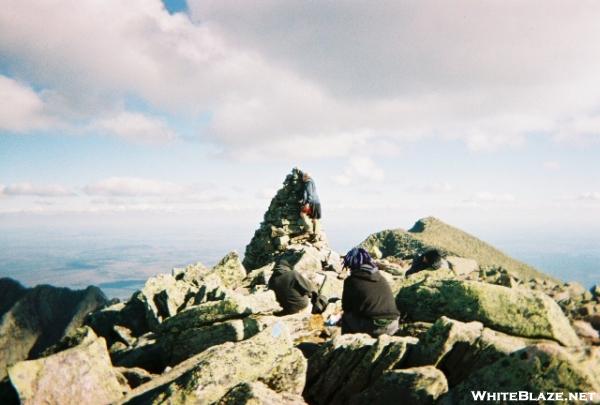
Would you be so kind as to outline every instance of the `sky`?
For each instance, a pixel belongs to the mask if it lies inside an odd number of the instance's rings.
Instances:
[[[322,1],[142,0],[66,1],[5,0],[0,15],[0,227],[37,227],[69,224],[131,226],[158,224],[257,223],[288,171],[297,166],[312,173],[323,203],[325,228],[408,228],[419,218],[432,215],[465,229],[486,234],[552,229],[571,233],[600,231],[600,3],[594,1],[380,1]]]

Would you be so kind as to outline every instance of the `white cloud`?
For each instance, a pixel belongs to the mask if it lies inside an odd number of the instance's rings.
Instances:
[[[263,189],[262,189],[256,193],[256,197],[261,200],[267,199],[269,200],[273,198],[276,194],[278,190],[271,188],[265,188]]]
[[[333,181],[340,185],[345,186],[350,185],[352,182],[352,178],[349,176],[345,174],[339,174],[341,175],[336,175],[332,177]]]
[[[34,213],[45,214],[78,213],[145,212],[160,213],[164,212],[183,213],[218,211],[243,211],[264,209],[264,202],[240,198],[240,192],[225,192],[217,187],[210,187],[206,184],[180,184],[152,179],[131,177],[112,177],[81,187],[76,188],[81,192],[76,193],[62,186],[56,185],[32,185],[28,183],[15,184],[6,186],[0,185],[0,213]],[[70,196],[57,201],[54,197]],[[24,196],[21,198],[8,198],[13,196]],[[37,197],[47,197],[42,199]]]
[[[496,84],[501,87],[515,84],[529,86],[544,83],[549,79],[563,79],[574,72],[593,72],[574,57],[579,56],[587,62],[598,63],[598,55],[586,54],[589,49],[599,50],[598,44],[575,42],[574,39],[591,38],[599,31],[596,22],[600,7],[589,0],[567,7],[559,0],[539,0],[507,4],[501,1],[492,1],[475,4],[467,0],[444,4],[435,1],[366,3],[358,0],[319,3],[269,0],[240,3],[234,0],[190,0],[192,15],[200,22],[208,24],[227,39],[261,53],[327,88],[329,92],[359,97],[388,98],[408,93],[412,95],[450,90],[467,91]],[[544,6],[544,13],[540,14],[540,6]],[[506,88],[511,92],[518,88]],[[496,101],[489,98],[488,104]]]
[[[114,116],[97,120],[91,124],[91,128],[103,132],[105,131],[111,134],[134,141],[157,143],[167,142],[173,140],[177,137],[176,133],[171,129],[165,121],[160,119],[139,113],[127,112],[122,112]]]
[[[35,185],[28,182],[24,182],[4,186],[0,184],[0,195],[13,196],[27,196],[50,197],[59,197],[76,195],[73,191],[68,189],[64,186],[52,184],[46,185]]]
[[[39,97],[37,93],[27,86],[3,75],[0,75],[0,100],[2,100],[2,105],[0,108],[0,130],[23,132],[40,128],[52,123],[50,117],[46,114],[43,100]]]
[[[333,177],[333,180],[340,185],[348,185],[358,180],[359,181],[380,182],[384,180],[385,175],[384,171],[369,157],[356,157],[351,159],[345,168],[342,174],[337,175]]]
[[[494,193],[485,191],[476,193],[475,193],[469,201],[477,203],[511,203],[516,201],[515,195],[508,193]]]
[[[583,201],[594,201],[592,202],[600,201],[600,192],[586,192],[579,195],[578,195],[577,199]]]
[[[207,136],[221,148],[226,156],[251,158],[294,157],[320,158],[350,154],[365,145],[388,152],[399,149],[402,143],[426,137],[457,138],[474,151],[520,146],[530,133],[557,133],[566,118],[578,123],[600,107],[599,85],[600,47],[599,3],[586,1],[565,7],[563,2],[553,0],[507,3],[498,1],[473,3],[466,0],[444,4],[432,1],[406,2],[314,2],[265,0],[254,2],[190,0],[193,22],[184,14],[169,15],[159,0],[56,1],[43,3],[30,0],[9,0],[0,10],[0,50],[27,81],[44,84],[48,108],[63,118],[84,116],[86,120],[99,121],[124,137],[164,139],[173,135],[164,122],[150,117],[119,116],[128,97],[138,98],[154,108],[194,119],[201,113],[210,116]]]
[[[556,161],[546,161],[544,162],[543,163],[543,168],[548,171],[557,171],[561,169],[561,167],[560,162]]]
[[[572,117],[561,122],[559,126],[559,129],[555,135],[555,138],[560,141],[574,142],[586,142],[592,140],[600,140],[600,115],[596,114],[592,115],[585,114],[577,117]]]
[[[185,187],[173,183],[141,178],[129,177],[111,177],[92,184],[88,185],[83,188],[84,192],[89,195],[114,196],[159,196],[183,193],[185,191]]]
[[[432,182],[434,183],[422,184],[417,184],[411,187],[409,187],[409,191],[416,191],[422,193],[434,193],[438,194],[445,193],[449,193],[455,191],[455,186],[448,182]]]
[[[319,130],[327,135],[357,132],[391,133],[397,142],[427,136],[438,136],[463,140],[471,150],[490,150],[504,146],[520,146],[529,133],[557,132],[559,121],[565,117],[584,115],[600,106],[600,98],[594,90],[600,82],[595,72],[600,68],[600,44],[589,39],[600,36],[600,28],[596,22],[600,14],[600,5],[587,1],[567,8],[559,1],[536,1],[508,4],[499,1],[474,4],[468,1],[440,4],[432,1],[367,3],[358,1],[318,3],[265,1],[249,2],[191,0],[189,5],[193,15],[227,40],[252,50],[313,85],[309,94],[314,103],[307,106],[306,123],[320,126]],[[268,104],[273,98],[262,99],[259,93],[257,106],[278,111],[286,106],[304,107],[293,97]],[[301,108],[288,108],[282,123],[292,111],[305,111]],[[234,109],[222,111],[235,121]],[[236,103],[237,108],[245,110],[243,103]],[[300,87],[291,87],[293,96]],[[285,133],[294,132],[294,124]],[[269,122],[259,115],[262,124]]]
[[[5,101],[0,109],[0,130],[19,132],[25,132],[38,129],[49,129],[60,125],[66,128],[65,123],[60,121],[49,112],[56,103],[52,94],[46,94],[50,100],[49,104],[37,93],[31,88],[8,77],[0,75],[0,99]],[[175,139],[176,135],[164,120],[154,117],[139,113],[123,111],[111,116],[95,120],[90,124],[89,128],[105,132],[134,141],[153,142],[163,142]]]

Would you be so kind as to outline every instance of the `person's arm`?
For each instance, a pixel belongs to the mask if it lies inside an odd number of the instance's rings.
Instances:
[[[307,182],[307,188],[306,186],[308,198],[308,200],[306,201],[313,202],[317,200],[316,187],[314,182],[312,179]]]
[[[351,308],[351,307],[350,303],[352,298],[349,286],[348,280],[347,278],[344,282],[343,288],[342,301],[342,310],[345,312],[350,312]]]
[[[418,270],[414,267],[412,267],[406,271],[404,276],[407,277],[418,272]]]
[[[301,294],[310,296],[312,293],[317,291],[312,282],[305,277],[296,271],[295,274],[296,287]]]
[[[303,192],[303,196],[301,202],[302,205],[304,205],[308,203],[308,187],[306,183],[305,182]]]

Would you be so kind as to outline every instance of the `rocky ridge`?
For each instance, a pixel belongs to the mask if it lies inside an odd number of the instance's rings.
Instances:
[[[197,263],[153,277],[126,302],[108,302],[92,288],[78,293],[79,301],[58,300],[68,311],[58,333],[25,357],[10,352],[16,333],[0,333],[6,343],[2,354],[8,353],[0,395],[6,403],[161,404],[303,404],[472,403],[471,390],[547,392],[600,392],[600,343],[596,319],[600,314],[600,287],[588,290],[574,283],[563,283],[544,277],[539,278],[506,269],[506,262],[479,265],[478,258],[449,251],[449,268],[403,277],[414,255],[425,245],[409,240],[402,249],[402,256],[380,246],[378,264],[395,291],[397,304],[403,313],[402,326],[397,335],[375,338],[362,334],[340,335],[339,327],[324,324],[330,315],[339,314],[344,275],[339,266],[339,255],[328,246],[325,235],[313,243],[298,229],[297,206],[300,170],[294,169],[275,196],[242,261],[238,253],[230,252],[212,268]],[[293,315],[280,316],[274,294],[266,288],[276,258],[288,255],[294,258],[294,267],[312,280],[330,301],[324,313],[314,316],[309,310]],[[12,280],[0,280],[0,331],[12,330],[16,314],[40,320],[41,314],[19,309],[43,292],[45,297],[64,296],[43,286],[28,290]],[[30,335],[47,336],[48,322],[36,321],[28,330]],[[59,374],[60,384],[51,382]]]
[[[84,317],[89,313],[104,306],[108,300],[98,287],[91,287],[79,291],[43,285],[28,289],[11,279],[0,279],[0,317],[0,380],[6,376],[7,365],[23,360],[37,358],[49,347],[55,344],[74,331],[83,324]]]
[[[500,267],[506,269],[520,278],[537,278],[557,282],[555,279],[526,264],[512,258],[490,245],[467,233],[451,226],[434,217],[429,217],[418,220],[407,232],[401,229],[386,230],[370,235],[360,245],[375,255],[381,257],[395,257],[401,259],[409,259],[428,248],[435,247],[452,256],[474,259],[484,268],[495,268]]]

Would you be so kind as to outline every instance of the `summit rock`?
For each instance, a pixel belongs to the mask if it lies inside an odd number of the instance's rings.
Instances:
[[[524,263],[512,258],[485,242],[434,217],[427,217],[418,220],[408,232],[402,229],[390,229],[381,231],[368,236],[360,245],[376,257],[380,258],[393,257],[400,259],[409,259],[429,248],[437,248],[449,256],[463,258],[474,259],[479,265],[487,267],[501,267],[507,270],[511,274],[523,279],[537,278],[553,282],[558,281],[551,277]]]
[[[73,290],[46,285],[42,285],[27,289],[10,279],[1,279],[0,284],[4,294],[2,300],[3,313],[0,318],[0,379],[5,378],[8,366],[19,361],[38,358],[44,350],[57,343],[65,336],[82,325],[85,317],[88,313],[100,308],[107,303],[107,299],[98,287],[91,286],[83,290]]]
[[[247,271],[251,271],[264,266],[280,257],[284,252],[295,245],[309,244],[321,250],[327,250],[328,246],[324,233],[320,231],[317,235],[318,242],[309,243],[309,234],[304,227],[304,223],[300,215],[300,202],[303,196],[304,184],[302,178],[303,173],[299,168],[294,168],[291,173],[287,175],[281,187],[271,201],[269,207],[265,213],[264,218],[246,249],[243,264]]]

